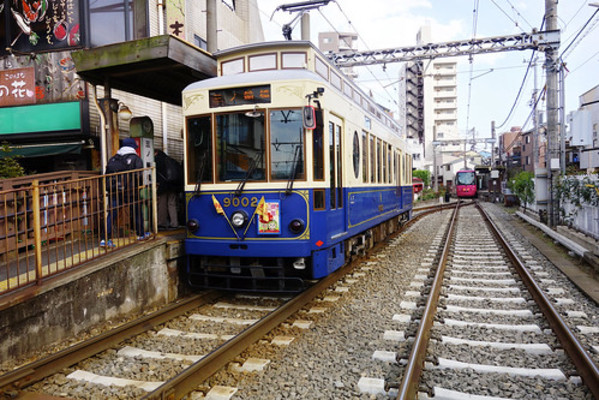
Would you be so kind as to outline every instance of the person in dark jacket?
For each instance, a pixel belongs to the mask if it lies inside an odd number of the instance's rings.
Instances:
[[[130,173],[128,174],[120,174],[107,177],[107,189],[110,200],[107,222],[106,237],[100,241],[100,246],[105,247],[115,247],[112,241],[113,222],[117,219],[118,211],[124,207],[129,206],[132,214],[137,235],[138,240],[145,239],[147,235],[144,234],[143,223],[143,218],[139,204],[139,193],[137,189],[142,185],[142,173]],[[136,151],[138,147],[136,141],[132,138],[125,138],[122,142],[122,146],[117,152],[108,162],[106,169],[105,174],[110,174],[143,168],[143,163]]]
[[[160,150],[155,150],[156,173],[158,200],[158,225],[160,230],[173,229],[179,227],[177,204],[179,194],[183,191],[183,173],[181,165],[175,160]]]

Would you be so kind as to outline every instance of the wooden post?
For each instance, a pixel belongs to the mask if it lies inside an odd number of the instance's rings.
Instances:
[[[35,257],[36,277],[36,281],[38,285],[41,284],[42,274],[42,253],[41,248],[42,244],[41,235],[42,237],[41,228],[41,222],[40,199],[39,180],[32,180],[32,198],[33,220],[34,242]]]

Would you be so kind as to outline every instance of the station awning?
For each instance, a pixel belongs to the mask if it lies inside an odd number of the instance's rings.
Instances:
[[[214,57],[207,52],[174,36],[162,35],[88,49],[76,51],[72,53],[77,72],[83,79],[95,85],[104,85],[108,83],[112,89],[116,89],[176,105],[182,105],[181,92],[188,85],[197,81],[216,76],[217,63]]]

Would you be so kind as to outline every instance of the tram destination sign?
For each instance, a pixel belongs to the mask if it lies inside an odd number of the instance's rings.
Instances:
[[[242,87],[225,89],[211,90],[209,92],[209,104],[210,108],[240,105],[248,104],[267,103],[271,102],[271,90],[270,85],[260,85],[262,86]]]

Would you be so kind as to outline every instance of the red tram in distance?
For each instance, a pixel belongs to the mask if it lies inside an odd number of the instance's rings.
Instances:
[[[412,179],[413,183],[413,194],[416,195],[417,195],[423,190],[424,186],[422,179],[418,178],[414,178]]]
[[[455,186],[456,196],[459,198],[473,198],[477,197],[477,182],[476,171],[469,169],[457,171],[455,178]]]

